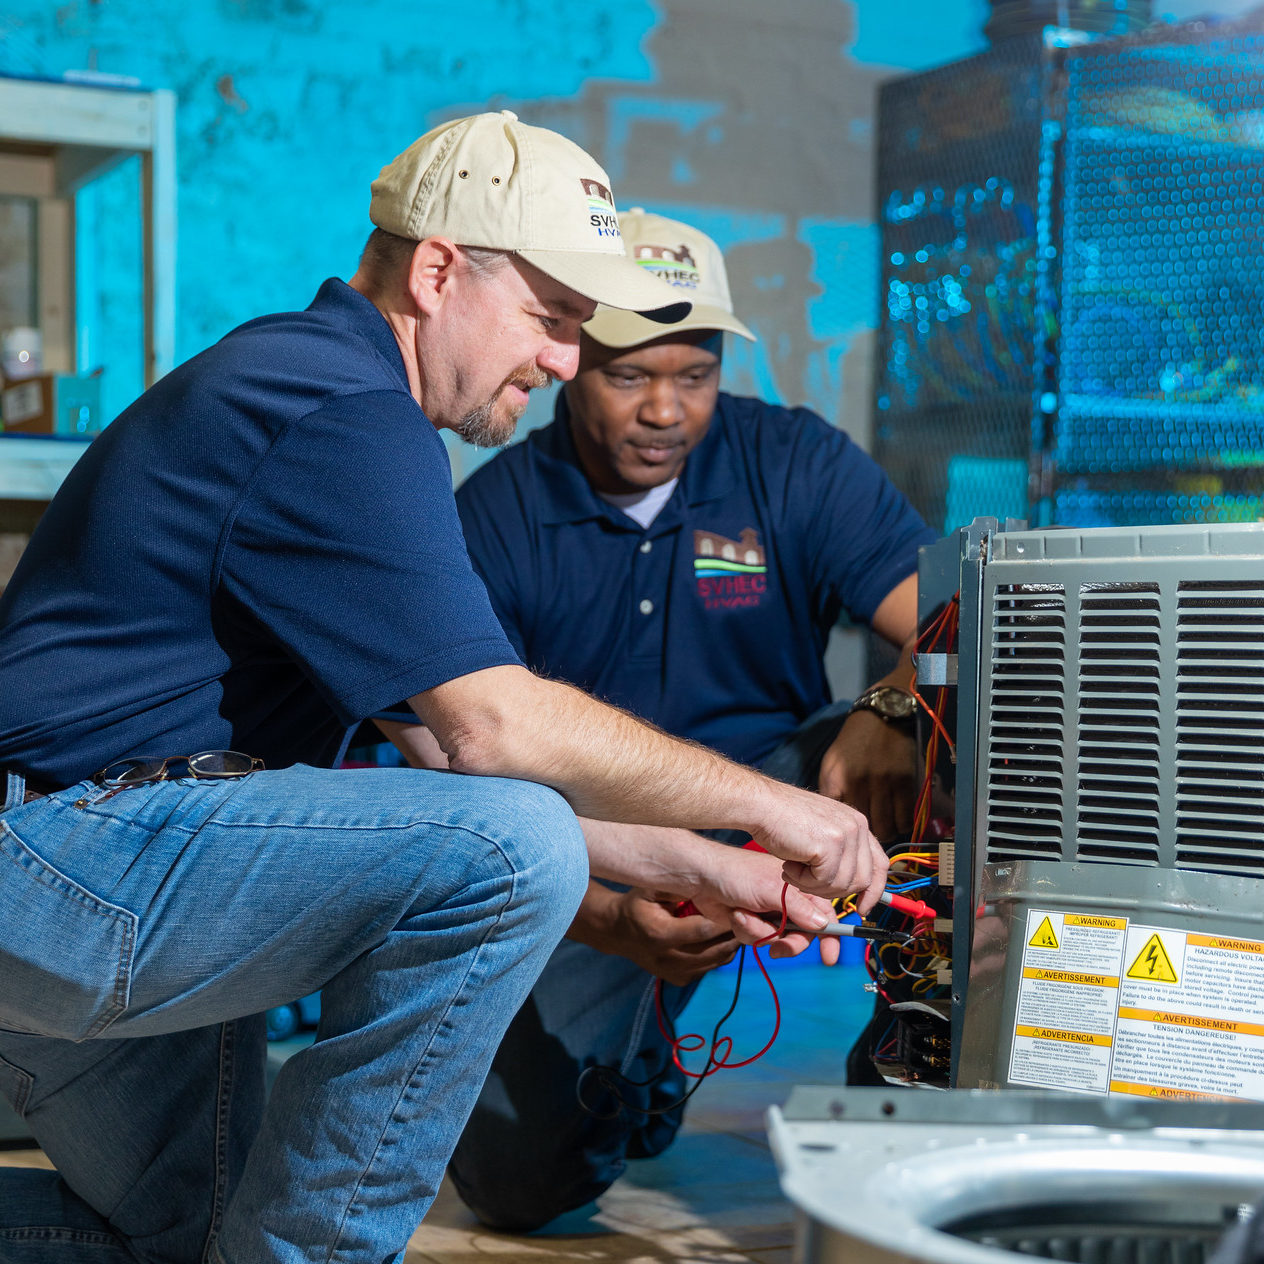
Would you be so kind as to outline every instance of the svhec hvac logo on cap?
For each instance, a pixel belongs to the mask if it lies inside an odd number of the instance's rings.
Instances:
[[[586,196],[589,210],[589,222],[597,231],[598,237],[621,239],[617,215],[611,191],[599,181],[589,178],[581,178],[580,182]]]
[[[675,248],[638,242],[634,249],[634,258],[638,265],[670,284],[679,287],[693,289],[700,284],[700,274],[690,251],[684,243]]]

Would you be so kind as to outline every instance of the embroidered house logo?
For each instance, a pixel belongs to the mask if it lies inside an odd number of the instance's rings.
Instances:
[[[676,248],[642,243],[634,247],[633,256],[637,264],[660,279],[677,287],[696,288],[700,281],[700,274],[688,247],[683,244]]]
[[[694,534],[694,574],[698,594],[706,609],[717,609],[758,606],[766,589],[766,557],[755,529],[743,528],[737,541],[708,531],[696,530]]]
[[[597,231],[599,237],[622,240],[612,193],[604,184],[592,178],[581,178],[580,182],[587,199],[589,211],[589,222]]]

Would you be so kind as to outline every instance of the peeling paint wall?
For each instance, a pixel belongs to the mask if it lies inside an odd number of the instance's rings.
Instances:
[[[86,67],[177,92],[179,207],[177,356],[187,358],[242,321],[262,312],[305,305],[325,275],[349,276],[367,233],[368,184],[383,164],[430,125],[483,108],[514,108],[526,121],[556,127],[595,153],[609,170],[620,206],[640,204],[703,226],[726,250],[737,309],[761,337],[756,346],[730,339],[725,376],[730,389],[811,406],[865,442],[869,431],[870,351],[877,304],[872,179],[875,88],[882,78],[961,58],[982,48],[986,0],[550,0],[191,0],[182,6],[143,0],[8,0],[0,19],[0,73],[54,76]],[[123,407],[140,388],[139,250],[135,164],[119,169],[80,198],[81,367],[108,364],[106,413]],[[1211,9],[1232,13],[1253,0],[1155,0],[1155,14],[1173,20]],[[458,476],[480,458],[458,444],[452,450]],[[539,401],[527,419],[534,424],[547,411]]]
[[[349,276],[367,231],[367,186],[382,164],[437,121],[485,108],[512,108],[526,120],[560,129],[596,154],[610,172],[620,206],[639,204],[697,222],[726,248],[738,310],[761,337],[753,349],[734,339],[726,372],[730,388],[811,406],[863,437],[867,432],[870,334],[876,308],[871,145],[874,87],[883,76],[964,56],[982,46],[983,0],[660,0],[469,0],[461,5],[417,0],[207,0],[156,7],[151,0],[9,0],[0,19],[0,73],[55,76],[85,67],[177,92],[179,204],[177,357],[187,358],[245,319],[264,311],[303,306],[326,275]],[[107,413],[122,408],[139,389],[139,252],[134,165],[121,168],[80,198],[81,366],[107,365]],[[474,454],[453,451],[468,469]]]

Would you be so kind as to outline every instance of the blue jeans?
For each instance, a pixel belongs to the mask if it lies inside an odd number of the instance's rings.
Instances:
[[[134,788],[109,797],[89,782],[23,806],[21,778],[10,777],[0,833],[0,1085],[58,1171],[0,1171],[0,1261],[10,1264],[273,1264],[314,1261],[378,1264],[398,1259],[433,1197],[503,1031],[573,916],[586,882],[586,857],[577,823],[560,795],[533,783],[398,769],[333,771],[299,767],[224,782],[184,780]],[[322,987],[324,1008],[316,1041],[286,1062],[265,1105],[263,1010]]]
[[[672,1108],[694,1082],[675,1069],[654,1014],[654,978],[629,960],[565,939],[556,949],[529,998],[509,1028],[448,1170],[462,1199],[485,1224],[508,1230],[529,1231],[596,1198],[625,1171],[627,1159],[656,1155],[670,1144],[683,1119],[683,1107]],[[762,770],[782,781],[815,788],[821,759],[845,718],[849,702],[835,702],[813,714],[763,761]],[[663,1007],[676,1020],[697,987],[663,985]],[[617,1096],[603,1090],[600,1079],[582,1073],[589,1067],[611,1067],[621,1074]],[[744,842],[744,834],[725,841]]]

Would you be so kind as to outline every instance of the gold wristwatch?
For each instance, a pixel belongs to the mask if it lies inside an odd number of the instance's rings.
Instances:
[[[906,690],[893,685],[876,685],[862,692],[851,704],[848,715],[861,710],[870,711],[886,722],[901,725],[911,723],[916,715],[918,704],[913,695]]]

